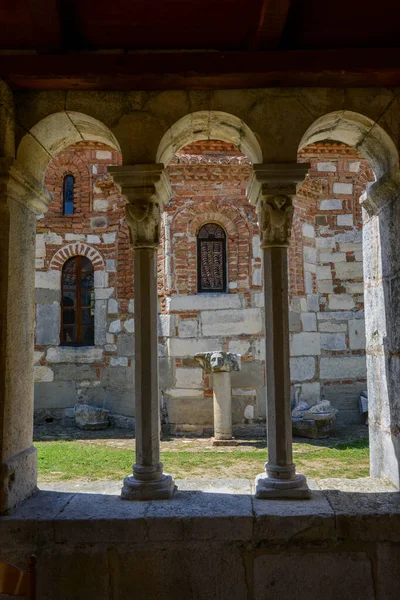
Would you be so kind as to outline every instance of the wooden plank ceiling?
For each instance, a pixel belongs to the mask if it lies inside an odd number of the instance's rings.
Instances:
[[[201,89],[298,85],[400,85],[400,39],[398,33],[400,4],[391,0],[267,0],[0,0],[0,75],[15,88],[32,89],[172,89],[180,88]]]

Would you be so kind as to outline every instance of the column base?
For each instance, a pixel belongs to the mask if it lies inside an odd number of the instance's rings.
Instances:
[[[172,498],[173,495],[177,488],[173,479],[170,475],[163,474],[160,479],[152,481],[142,481],[138,480],[132,475],[125,478],[121,493],[121,498],[125,500],[139,501],[156,500],[163,500]]]
[[[214,446],[236,446],[240,443],[235,439],[233,438],[225,439],[220,439],[212,438],[211,442],[213,447]]]
[[[311,498],[311,491],[308,486],[305,476],[300,474],[295,474],[293,479],[277,479],[267,476],[265,472],[258,475],[255,480],[255,489],[256,487],[255,497],[261,499],[307,499]]]
[[[32,446],[0,463],[0,514],[5,514],[10,511],[21,502],[33,494],[37,489],[37,452],[36,447]]]

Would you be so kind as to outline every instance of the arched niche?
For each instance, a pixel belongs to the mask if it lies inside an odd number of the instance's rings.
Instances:
[[[104,123],[86,114],[73,111],[61,111],[50,115],[37,123],[23,137],[17,149],[17,159],[22,166],[35,177],[38,182],[43,183],[47,167],[50,160],[67,147],[75,143],[83,141],[101,142],[120,152],[120,146],[114,135]]]
[[[369,162],[377,180],[386,173],[398,167],[399,157],[397,149],[393,141],[383,128],[371,119],[359,113],[348,111],[334,111],[319,118],[307,129],[302,138],[298,149],[301,150],[308,145],[324,141],[332,141],[344,143],[358,150]]]
[[[253,131],[239,118],[231,114],[219,111],[199,111],[184,116],[175,123],[166,131],[159,144],[156,156],[156,162],[161,163],[167,166],[175,153],[185,146],[195,141],[208,140],[219,140],[236,145],[253,163],[261,163],[263,158],[260,145]]]

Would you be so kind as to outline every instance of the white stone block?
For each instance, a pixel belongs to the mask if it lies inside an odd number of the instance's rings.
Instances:
[[[42,351],[34,351],[34,364],[38,364],[43,356],[44,356],[44,352]]]
[[[109,272],[116,272],[116,261],[113,259],[107,259],[106,262],[106,271]]]
[[[319,162],[316,164],[317,170],[317,171],[324,172],[335,172],[337,171],[337,167],[335,163],[331,162]]]
[[[341,252],[323,253],[321,252],[319,256],[321,262],[323,263],[330,262],[328,263],[346,262],[346,254]]]
[[[317,266],[316,273],[317,281],[320,280],[327,280],[332,279],[332,275],[331,268],[330,266]]]
[[[94,287],[97,288],[103,288],[107,287],[108,283],[108,273],[107,273],[103,270],[95,270],[94,273]]]
[[[252,285],[255,286],[261,286],[262,284],[262,272],[261,268],[257,268],[259,267],[255,268],[254,269],[252,273]]]
[[[353,226],[353,215],[351,214],[348,214],[344,215],[338,215],[337,218],[337,224],[341,226]]]
[[[127,319],[127,320],[123,322],[124,329],[129,333],[134,333],[135,329],[135,322],[133,318],[129,319]]]
[[[320,249],[334,249],[336,248],[336,244],[335,237],[331,236],[329,237],[317,237],[316,240],[316,247]]]
[[[342,200],[338,199],[327,199],[325,200],[321,200],[319,203],[319,210],[327,211],[331,211],[342,210]]]
[[[34,366],[33,371],[34,369],[34,379],[35,383],[42,382],[50,382],[54,381],[54,372],[49,367],[43,366]]]
[[[346,292],[350,294],[363,294],[364,292],[364,283],[362,282],[357,282],[353,283],[346,283]]]
[[[178,333],[179,337],[188,338],[194,338],[198,336],[198,323],[197,319],[180,319],[178,329]]]
[[[317,325],[316,314],[313,312],[309,312],[305,313],[302,313],[301,316],[302,327],[303,331],[316,331],[317,329]]]
[[[170,337],[175,335],[175,321],[176,323],[175,315],[166,314],[162,314],[158,316],[158,335],[161,337]]]
[[[254,235],[252,239],[252,250],[253,258],[262,258],[262,252],[260,246],[260,236],[258,235]]]
[[[322,294],[326,294],[333,293],[333,285],[332,280],[320,280],[322,281],[317,281],[317,291]]]
[[[251,308],[247,309],[235,310],[205,311],[201,311],[201,322],[202,332],[204,336],[210,336],[214,335],[229,336],[245,334],[257,334],[262,332],[262,326],[261,311],[257,308]]]
[[[321,333],[321,349],[331,351],[335,351],[346,350],[346,337],[344,333]]]
[[[113,367],[120,366],[127,367],[128,365],[128,357],[111,357],[110,362],[110,366]]]
[[[290,373],[291,381],[301,381],[310,380],[314,378],[315,374],[315,358],[311,357],[300,357],[296,358],[290,358]]]
[[[111,151],[99,150],[97,151],[96,152],[96,158],[100,160],[112,160],[112,153]]]
[[[93,210],[96,212],[106,212],[109,208],[109,201],[105,199],[95,199],[93,203]]]
[[[105,344],[104,348],[106,352],[116,352],[117,350],[117,345],[115,344]]]
[[[68,241],[83,241],[85,240],[85,236],[84,234],[66,233],[65,236],[65,240]]]
[[[181,367],[175,369],[176,388],[195,389],[200,389],[203,385],[203,368],[179,368]]]
[[[237,281],[231,281],[232,282],[229,282],[228,287],[231,291],[231,289],[236,289],[238,288],[238,284]]]
[[[341,183],[337,182],[333,184],[333,193],[336,194],[351,195],[353,192],[353,184],[351,183]]]
[[[302,228],[302,233],[304,237],[313,238],[315,238],[315,231],[314,227],[310,224],[306,223],[303,223]]]
[[[184,397],[199,398],[199,399],[204,397],[204,393],[202,389],[182,389],[170,388],[165,391],[165,394],[173,398],[180,398]]]
[[[303,249],[303,255],[304,261],[311,263],[316,263],[317,256],[317,252],[316,248],[304,246]]]
[[[88,244],[97,244],[101,243],[101,240],[99,236],[97,235],[88,234],[86,240]]]
[[[365,320],[354,320],[348,322],[349,330],[349,335],[350,349],[354,350],[361,349],[365,349],[366,344],[365,335]]]
[[[38,269],[44,268],[44,259],[36,258],[35,261],[35,268]]]
[[[185,312],[189,311],[208,310],[217,310],[241,308],[241,300],[239,294],[198,294],[196,295],[178,295],[167,297],[166,302],[168,311],[181,311]]]
[[[111,244],[115,243],[116,239],[116,232],[109,232],[111,233],[106,233],[102,234],[103,240],[105,244]]]
[[[233,388],[232,391],[232,395],[239,396],[256,396],[257,394],[257,390],[255,389],[249,389],[237,388]]]
[[[291,356],[305,356],[320,355],[320,333],[302,332],[300,333],[292,334],[291,339],[291,345],[290,352]]]
[[[331,294],[329,297],[329,310],[351,310],[355,305],[354,297],[348,294]]]
[[[218,350],[222,350],[222,339],[204,338],[199,339],[191,338],[169,338],[167,343],[168,345],[168,355],[171,357],[189,357],[193,358],[194,354],[200,352],[204,352]]]
[[[132,298],[130,301],[129,299],[128,308],[128,312],[132,314],[134,314],[134,301]]]
[[[358,279],[363,280],[363,264],[355,262],[347,262],[345,263],[338,263],[336,266],[336,278],[346,280],[349,279]]]
[[[304,262],[304,271],[309,273],[316,274],[317,270],[316,264],[314,263],[312,263]]]
[[[324,321],[329,318],[330,319],[343,320],[360,319],[364,319],[364,311],[333,311],[331,312],[321,312],[317,314],[317,319]]]
[[[53,347],[49,348],[46,355],[46,359],[48,363],[95,363],[102,362],[103,356],[103,348],[87,347],[64,347],[60,346],[58,347]]]
[[[262,292],[260,293],[253,293],[252,296],[252,305],[255,307],[263,308],[264,306],[264,293]]]
[[[121,330],[121,322],[118,318],[117,320],[112,321],[109,326],[109,332],[112,333],[119,333]]]
[[[356,161],[349,163],[349,171],[352,172],[356,173],[359,172],[361,163],[360,161]]]
[[[312,273],[305,271],[304,274],[304,285],[306,294],[311,294],[313,291],[313,280]]]
[[[250,341],[248,340],[233,340],[229,342],[228,346],[228,350],[230,353],[239,354],[243,356],[248,354],[250,350]]]
[[[46,244],[57,245],[61,245],[63,244],[63,240],[62,236],[52,232],[51,232],[44,234],[44,239]]]
[[[320,360],[320,375],[321,379],[329,380],[356,379],[362,379],[366,378],[366,361],[364,356],[356,357],[347,356],[343,357],[322,357]]]
[[[309,404],[313,405],[320,401],[321,395],[320,386],[320,382],[310,382],[308,383],[303,383],[301,386],[301,400],[305,401]]]
[[[319,332],[336,333],[343,333],[347,332],[347,324],[345,323],[337,323],[332,320],[332,321],[326,320],[328,321],[323,321],[319,322],[318,326]],[[325,313],[327,318],[328,318],[330,313]]]
[[[95,288],[95,299],[98,300],[107,300],[113,295],[114,291],[114,287],[108,288],[103,288],[99,287],[101,288]]]
[[[106,342],[109,344],[114,344],[115,338],[114,334],[106,333]]]
[[[48,289],[59,290],[61,286],[61,275],[60,271],[50,270],[45,272],[37,271],[35,274],[35,288],[44,289]]]
[[[108,314],[117,314],[119,309],[118,301],[116,299],[110,298],[108,301]]]

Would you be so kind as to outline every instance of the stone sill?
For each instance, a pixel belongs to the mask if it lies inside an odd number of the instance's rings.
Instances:
[[[171,501],[135,502],[124,501],[114,494],[94,493],[79,493],[41,490],[25,502],[11,515],[0,518],[0,539],[3,547],[48,545],[53,543],[92,544],[111,543],[126,544],[196,540],[215,542],[240,541],[256,546],[260,543],[276,546],[299,542],[310,544],[337,544],[346,539],[365,541],[381,541],[400,542],[400,493],[395,491],[361,493],[314,489],[310,500],[257,500],[239,484],[237,493],[228,493],[222,480],[219,486],[200,491],[189,481],[180,483],[180,488]],[[239,483],[247,480],[235,480]]]

